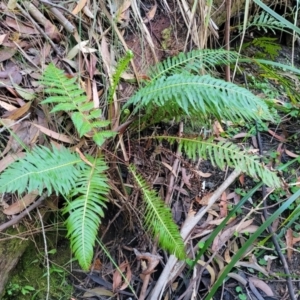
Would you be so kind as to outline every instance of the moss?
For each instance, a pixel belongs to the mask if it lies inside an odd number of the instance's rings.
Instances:
[[[43,240],[37,242],[37,244],[31,243],[23,255],[6,286],[6,292],[3,300],[10,300],[22,297],[23,300],[31,299],[40,300],[46,299],[47,287],[47,269],[44,262],[43,251]],[[65,265],[70,259],[70,249],[64,240],[59,246],[56,254],[49,254],[50,264],[50,285],[49,300],[66,299],[70,299],[72,294],[73,288],[68,282],[68,272],[60,266]],[[52,240],[48,240],[48,251],[55,248],[50,246],[56,241],[54,236]],[[40,248],[40,253],[36,250]]]

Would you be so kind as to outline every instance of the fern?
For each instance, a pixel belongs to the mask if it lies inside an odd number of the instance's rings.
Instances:
[[[145,219],[145,228],[149,230],[156,237],[158,237],[158,241],[160,246],[176,256],[179,259],[183,259],[186,257],[184,243],[177,227],[172,218],[171,210],[165,206],[163,201],[158,197],[157,197],[155,192],[149,188],[145,181],[141,176],[142,175],[137,174],[135,168],[131,165],[129,169],[133,176],[135,181],[142,192],[146,208],[144,213]]]
[[[237,145],[227,142],[219,142],[217,144],[210,140],[202,140],[198,138],[175,137],[169,136],[161,136],[157,139],[165,139],[172,143],[176,141],[179,143],[179,148],[185,152],[188,157],[195,160],[199,156],[205,159],[209,158],[213,165],[216,165],[223,169],[227,165],[238,169],[248,174],[253,178],[262,180],[267,185],[273,187],[280,187],[280,181],[275,172],[269,170],[259,161],[259,157],[240,150]]]
[[[99,225],[104,214],[103,208],[106,208],[107,196],[109,189],[105,172],[107,168],[105,163],[102,158],[93,159],[91,158],[92,167],[85,169],[77,179],[75,185],[69,197],[75,199],[69,202],[67,206],[63,210],[63,214],[70,214],[66,222],[67,227],[72,249],[81,267],[85,270],[89,270],[93,256],[93,248],[97,235]]]
[[[42,84],[46,86],[45,92],[53,95],[42,101],[42,104],[47,104],[51,103],[56,104],[50,112],[66,111],[73,112],[71,117],[74,124],[79,133],[80,137],[88,133],[92,133],[92,137],[95,143],[99,146],[101,146],[107,138],[113,137],[116,133],[108,130],[99,130],[108,126],[110,122],[106,120],[101,120],[102,113],[100,109],[95,109],[92,102],[87,102],[87,100],[83,90],[79,88],[77,84],[75,84],[77,78],[67,78],[62,70],[56,68],[53,64],[49,64],[43,75]]]
[[[112,84],[110,88],[108,98],[108,102],[111,103],[113,99],[113,96],[119,83],[122,73],[126,70],[130,61],[133,57],[133,55],[132,51],[128,50],[126,53],[125,57],[124,57],[119,61],[118,61],[116,69],[113,76]]]
[[[255,15],[252,21],[248,24],[248,28],[252,27],[256,27],[259,30],[263,29],[266,34],[268,31],[268,29],[272,31],[273,34],[276,34],[275,30],[284,30],[285,26],[284,24],[278,21],[273,17],[267,13],[263,11],[259,16],[259,14]],[[242,30],[242,27],[239,29]]]
[[[157,107],[160,112],[160,115],[164,115],[170,119],[174,117],[188,115],[206,118],[212,115],[216,118],[230,120],[234,122],[243,119],[251,120],[262,119],[271,120],[272,116],[264,102],[247,90],[231,83],[226,82],[222,80],[213,78],[208,75],[202,76],[184,75],[177,74],[167,77],[161,77],[137,91],[128,101],[124,106],[124,110],[130,105],[134,106],[133,114],[144,108],[150,120],[152,118]]]
[[[248,43],[245,43],[243,46],[244,49],[252,45],[256,48],[255,58],[264,58],[268,57],[273,60],[278,56],[280,51],[282,48],[278,43],[277,41],[276,43],[277,38],[265,37],[259,37]],[[261,51],[257,51],[257,47],[261,49]]]
[[[51,149],[41,146],[35,148],[23,158],[13,163],[1,174],[0,181],[0,193],[11,192],[17,192],[20,194],[26,192],[28,193],[34,190],[38,190],[41,195],[44,189],[46,189],[49,196],[53,191],[66,196],[75,186],[75,182],[83,170],[85,170],[86,166],[76,153],[72,153],[67,149],[63,147],[59,149],[54,147]]]
[[[152,67],[149,72],[149,76],[152,81],[156,81],[159,77],[171,75],[177,73],[189,73],[193,70],[196,74],[203,70],[210,70],[214,68],[219,65],[225,65],[236,62],[239,57],[239,53],[232,51],[228,51],[221,49],[216,50],[196,50],[186,53],[181,53],[174,57],[170,57]]]

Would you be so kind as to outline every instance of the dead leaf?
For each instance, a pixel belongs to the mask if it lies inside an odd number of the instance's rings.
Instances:
[[[144,20],[143,21],[145,24],[151,21],[154,17],[156,13],[157,9],[157,3],[156,0],[152,8],[146,13],[146,17],[142,19]]]
[[[195,174],[196,173],[201,177],[206,178],[208,178],[213,174],[209,173],[203,173],[202,171],[198,170],[194,170]]]
[[[31,102],[27,102],[27,103],[19,108],[15,109],[16,110],[9,111],[3,114],[3,117],[12,120],[16,120],[23,116],[26,112],[27,113],[31,106]]]
[[[39,194],[38,191],[33,191],[14,203],[7,208],[3,210],[3,213],[7,215],[14,215],[19,213],[26,209],[31,203],[33,203]]]
[[[90,268],[90,270],[94,270],[99,271],[102,269],[102,264],[99,258],[97,258],[93,263]]]
[[[1,47],[0,52],[0,62],[7,61],[9,59],[14,56],[17,51],[17,49],[15,48],[5,47]]]
[[[2,44],[5,43],[8,39],[8,34],[1,34],[0,37],[0,45],[4,45]]]
[[[17,0],[9,0],[7,4],[7,9],[11,11],[15,10],[15,9],[17,5]]]
[[[228,273],[227,276],[234,279],[240,283],[245,286],[247,285],[247,280],[245,279],[240,275],[236,273]]]
[[[275,295],[274,294],[271,288],[263,281],[257,278],[253,277],[249,277],[248,280],[257,288],[258,288],[266,294],[266,295],[271,297]]]
[[[12,163],[19,159],[23,158],[27,155],[26,154],[25,152],[18,152],[20,153],[10,154],[9,154],[2,159],[0,161],[0,173],[4,170]]]
[[[239,180],[242,186],[244,186],[245,177],[243,173],[239,176]]]
[[[31,124],[37,128],[42,132],[48,136],[55,139],[66,143],[73,144],[76,142],[73,139],[68,136],[67,135],[55,132],[43,126],[37,124],[31,123]]]
[[[202,266],[206,268],[206,269],[209,273],[211,278],[210,285],[211,287],[214,284],[216,277],[214,269],[208,264],[205,262],[201,260],[198,260],[197,263]]]
[[[230,253],[230,249],[228,248],[226,248],[224,254],[224,259],[227,264],[229,264],[231,261]]]
[[[284,150],[287,155],[293,158],[296,158],[300,156],[286,149]]]
[[[286,138],[277,134],[273,131],[269,129],[268,128],[268,132],[275,138],[281,142],[283,142],[283,143],[287,141]]]
[[[93,13],[91,11],[88,6],[84,6],[83,9],[83,13],[88,17],[91,19],[94,19],[95,17]]]
[[[223,192],[221,198],[219,206],[220,210],[220,216],[221,218],[226,217],[228,213],[227,206],[227,199],[226,192]]]
[[[177,177],[177,176],[175,172],[172,167],[173,166],[171,166],[168,164],[164,162],[161,163],[164,165],[171,173],[172,171],[172,175],[173,174],[176,179]]]
[[[225,132],[224,131],[220,123],[218,122],[220,121],[215,121],[213,127],[213,131],[215,136],[219,137],[221,133]]]
[[[20,33],[32,35],[33,34],[39,34],[39,32],[35,27],[31,26],[28,24],[25,25],[25,24],[19,21],[18,22],[14,19],[10,17],[6,17],[5,23],[10,27],[14,29],[18,32]]]
[[[115,16],[117,21],[118,22],[123,24],[126,23],[126,25],[129,21],[129,9],[131,5],[131,0],[124,0],[120,3],[122,3],[118,9]]]
[[[214,239],[212,246],[212,250],[214,251],[218,251],[235,233],[237,233],[242,232],[240,231],[252,224],[253,220],[254,219],[249,219],[251,220],[241,221],[240,223],[233,226],[224,230],[224,231]]]
[[[72,14],[76,14],[75,15],[79,13],[83,8],[86,4],[87,2],[87,0],[79,0],[77,3],[76,7],[73,9]]]
[[[116,291],[117,289],[122,290],[126,289],[130,283],[131,277],[132,275],[129,263],[127,260],[123,262],[114,273],[113,276],[113,291]],[[126,279],[122,285],[123,279],[123,278],[120,272],[124,273],[126,271],[125,279],[126,277]]]
[[[95,295],[100,297],[104,296],[113,297],[114,295],[114,293],[102,287],[95,287],[95,288],[87,290],[81,297],[86,298],[90,298],[95,296]]]
[[[235,265],[235,267],[241,266],[247,268],[251,268],[256,270],[262,273],[266,276],[269,277],[269,275],[267,271],[261,266],[257,264],[257,262],[240,261],[238,261]]]
[[[249,133],[245,132],[240,132],[242,133],[239,133],[233,136],[232,138],[235,139],[243,138],[248,137],[246,138],[250,137]]]
[[[134,247],[134,252],[138,260],[143,260],[147,261],[147,267],[143,272],[144,275],[147,275],[152,273],[156,271],[154,270],[158,263],[159,263],[160,257],[147,252],[145,253],[141,253],[136,249]]]
[[[16,124],[12,127],[12,129],[17,137],[18,137],[18,142],[11,134],[9,141],[11,144],[11,148],[14,153],[18,152],[18,151],[23,149],[23,146],[20,145],[20,141],[27,146],[31,147],[36,141],[38,137],[39,134],[38,129],[33,126],[31,122],[27,121],[23,121],[22,123]]]

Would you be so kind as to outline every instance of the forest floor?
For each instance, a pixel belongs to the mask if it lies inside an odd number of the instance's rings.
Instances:
[[[184,51],[195,49],[194,39],[188,39],[188,30],[179,9],[171,3],[169,12],[164,3],[148,0],[141,5],[138,22],[131,1],[124,1],[123,5],[107,7],[99,2],[102,11],[97,13],[84,1],[79,1],[77,5],[41,1],[38,12],[34,18],[31,12],[31,3],[25,1],[9,10],[5,2],[0,2],[0,9],[3,13],[0,22],[0,110],[2,123],[0,173],[4,170],[17,158],[23,156],[24,148],[30,149],[37,145],[63,144],[74,149],[78,147],[87,152],[92,151],[87,140],[78,140],[74,143],[72,126],[63,114],[58,114],[54,124],[40,102],[45,97],[39,81],[46,65],[52,62],[66,72],[66,76],[77,77],[92,102],[98,99],[101,106],[115,65],[122,55],[122,49],[129,49],[134,53],[133,63],[140,78],[147,78],[147,71],[151,65]],[[59,213],[64,200],[54,196],[40,207],[44,225],[42,229],[39,217],[33,213],[19,221],[27,229],[14,237],[31,240],[31,244],[13,270],[6,285],[4,299],[136,299],[143,299],[142,292],[146,282],[145,296],[149,295],[160,275],[168,259],[168,254],[158,248],[156,244],[144,230],[141,224],[143,213],[139,199],[130,197],[128,203],[113,196],[99,230],[99,236],[109,255],[99,245],[95,249],[94,260],[89,272],[83,272],[71,256],[70,247],[63,224],[66,218]],[[280,82],[271,69],[262,71],[253,66],[241,65],[244,70],[233,80],[238,84],[248,88],[263,99],[270,102],[274,109],[282,108],[279,125],[270,123],[237,125],[215,121],[210,129],[183,123],[185,135],[211,137],[231,141],[243,148],[248,148],[255,153],[262,151],[265,165],[275,168],[300,156],[299,77],[289,74],[283,75],[289,83],[289,90]],[[191,275],[187,267],[181,269],[168,288],[162,299],[203,299],[224,267],[249,236],[265,221],[260,204],[265,194],[260,188],[244,205],[214,240],[212,246],[198,262]],[[290,299],[283,266],[270,240],[265,241],[263,245],[257,244],[269,235],[265,231],[256,243],[241,258],[213,299]],[[180,158],[180,167],[172,184],[172,197],[168,200],[176,223],[180,228],[189,214],[195,214],[205,206],[205,202],[225,180],[232,170],[221,170],[205,160],[190,161],[183,154]],[[142,133],[129,138],[128,149],[136,167],[155,188],[162,199],[166,198],[176,156],[173,146],[167,143],[156,144],[142,139]],[[195,257],[198,247],[221,222],[234,204],[238,203],[257,183],[242,174],[222,195],[220,199],[197,225],[189,242],[191,258]],[[299,239],[300,225],[296,220],[292,228],[283,233],[279,241],[282,253],[286,256],[295,291],[300,298]],[[298,188],[299,174],[299,165],[296,161],[282,175],[282,180],[296,185],[272,191],[268,190],[267,207],[271,213]],[[279,36],[272,36],[278,53],[271,53],[253,43],[254,39],[264,36],[256,32],[257,36],[249,36],[243,53],[251,57],[260,53],[273,60],[280,61],[290,65],[292,60],[292,48],[279,42]],[[118,90],[118,99],[122,104],[135,92],[134,71],[130,69],[123,74]],[[24,209],[13,204],[18,200],[16,196],[7,196],[1,201],[7,221],[19,215]],[[176,135],[179,130],[178,124],[164,123],[154,126],[151,134],[168,132]],[[222,45],[223,32],[219,30],[219,40],[211,34],[206,43],[218,48]],[[127,181],[126,169],[118,178],[113,167],[109,171],[111,180],[117,187],[120,176]],[[272,224],[274,231],[280,230],[288,213]],[[46,236],[50,265],[46,265],[44,236]],[[224,77],[224,69],[214,70],[214,76]],[[294,53],[296,65],[300,63],[300,50]],[[63,14],[63,21],[58,21],[56,9]],[[218,251],[213,251],[217,243],[224,244]],[[27,208],[35,201],[34,197],[26,203]],[[0,235],[1,240],[5,241],[7,232]],[[115,25],[106,21],[113,16]],[[125,281],[116,266],[125,274]],[[74,29],[72,23],[79,27],[78,32]],[[296,210],[294,206],[289,208],[289,212]],[[152,263],[152,271],[146,273]],[[242,225],[240,234],[236,234]]]

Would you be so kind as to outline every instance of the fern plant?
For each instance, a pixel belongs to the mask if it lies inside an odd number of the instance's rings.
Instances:
[[[209,56],[208,50],[195,50],[188,54],[181,54],[177,57],[169,59],[150,70],[149,74],[150,82],[146,82],[124,105],[123,110],[133,107],[131,117],[138,115],[138,121],[134,124],[143,129],[151,124],[186,117],[193,119],[202,120],[204,125],[213,118],[228,120],[232,122],[262,120],[273,120],[273,116],[266,103],[247,90],[234,84],[206,75],[200,76],[198,68],[211,68],[214,64],[214,56],[216,65],[227,63],[231,60],[236,59],[235,52],[224,52],[224,50],[213,50]],[[189,157],[194,158],[198,155],[208,157],[220,167],[226,165],[238,168],[255,178],[260,178],[268,185],[279,186],[280,182],[276,175],[270,171],[260,163],[259,157],[242,152],[234,144],[227,142],[216,143],[199,139],[181,138],[171,136],[155,137],[173,142],[177,141]],[[179,67],[186,71],[178,73]]]
[[[202,50],[180,55],[169,59],[152,68],[149,73],[150,81],[144,82],[142,87],[135,93],[123,107],[124,117],[128,117],[128,108],[134,107],[130,117],[140,115],[145,127],[157,122],[185,117],[196,118],[204,121],[214,118],[230,120],[236,122],[243,120],[272,120],[272,115],[265,103],[248,91],[233,84],[205,75],[200,77],[199,73],[204,73],[217,65],[228,64],[236,60],[238,56],[235,52]],[[106,172],[108,167],[104,157],[86,157],[83,162],[79,155],[63,147],[59,149],[54,148],[37,147],[24,158],[12,164],[0,176],[0,192],[29,192],[36,189],[41,193],[46,189],[48,194],[59,193],[68,201],[62,212],[68,216],[66,224],[73,252],[84,270],[89,268],[93,255],[93,248],[101,219],[104,215],[109,187]],[[68,79],[61,70],[50,64],[44,73],[42,82],[45,87],[45,92],[51,95],[41,103],[53,105],[52,112],[64,111],[68,112],[80,136],[87,136],[92,138],[96,145],[102,146],[106,140],[114,137],[116,133],[108,129],[110,122],[104,119],[101,110],[93,107],[92,103],[88,102],[83,90],[77,85],[75,78]],[[173,142],[177,142],[185,153],[193,159],[198,155],[210,158],[219,167],[227,165],[241,169],[255,178],[259,178],[271,187],[280,185],[278,178],[261,164],[256,156],[240,151],[238,147],[229,143],[215,143],[211,140],[180,138],[172,136],[155,137]],[[181,259],[185,257],[184,245],[170,211],[133,166],[129,166],[129,170],[140,190],[145,203],[145,226],[158,240],[161,246]],[[115,92],[122,71],[128,63],[131,57],[130,52],[117,70],[109,97]]]

